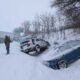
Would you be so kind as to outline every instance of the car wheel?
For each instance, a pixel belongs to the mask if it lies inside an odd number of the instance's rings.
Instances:
[[[59,69],[66,68],[68,67],[67,61],[64,60],[60,60],[58,63]]]
[[[35,47],[36,53],[40,53],[41,50],[39,45],[35,45],[37,46]]]
[[[27,54],[29,54],[29,51],[25,50],[24,52]]]

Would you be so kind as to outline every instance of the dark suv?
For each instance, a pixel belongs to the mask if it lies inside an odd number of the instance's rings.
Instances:
[[[33,37],[34,38],[26,38],[24,39],[20,42],[21,50],[22,51],[29,54],[31,52],[35,51],[35,53],[32,53],[32,55],[39,54],[41,50],[46,49],[50,46],[49,42],[46,41],[42,39]]]

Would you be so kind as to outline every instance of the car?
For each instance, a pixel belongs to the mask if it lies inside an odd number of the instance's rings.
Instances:
[[[64,44],[63,44],[57,48],[57,49],[54,53],[52,57],[51,55],[51,59],[45,60],[44,59],[43,64],[53,69],[58,69],[67,68],[71,65],[70,64],[74,62],[80,58],[80,40],[72,40],[70,41],[69,41]],[[53,52],[52,50],[51,52]]]
[[[35,55],[40,53],[42,51],[40,50],[46,49],[50,46],[49,42],[39,38],[34,37],[26,38],[28,37],[24,38],[25,39],[21,40],[20,44],[21,48],[21,51],[26,52],[24,53],[30,54],[30,53],[31,52],[35,51],[36,52],[31,54],[32,55]]]

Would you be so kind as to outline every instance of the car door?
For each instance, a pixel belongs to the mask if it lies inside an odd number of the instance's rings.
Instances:
[[[77,60],[79,55],[79,52],[80,50],[76,49],[72,51],[65,55],[64,58],[65,59],[69,62],[67,63],[71,63]]]
[[[36,39],[36,44],[37,44],[41,47],[45,47],[46,45],[46,44],[43,40],[39,39]]]

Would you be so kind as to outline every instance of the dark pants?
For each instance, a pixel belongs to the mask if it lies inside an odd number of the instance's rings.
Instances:
[[[10,51],[10,45],[6,45],[6,50],[8,55]]]

